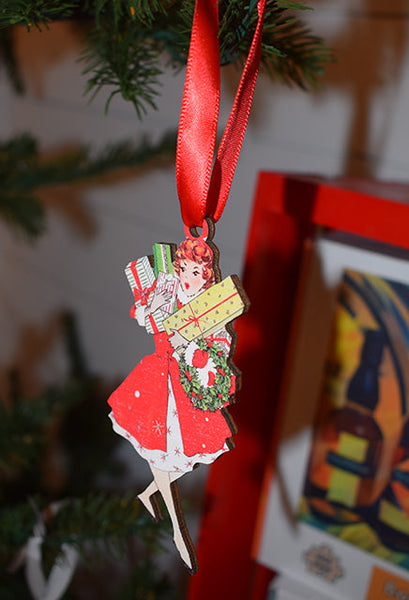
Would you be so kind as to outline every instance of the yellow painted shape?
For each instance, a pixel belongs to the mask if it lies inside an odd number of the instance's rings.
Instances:
[[[382,500],[380,506],[380,512],[379,517],[382,522],[396,530],[405,534],[409,536],[409,518],[400,510],[389,502]]]
[[[359,483],[359,477],[340,469],[334,468],[331,474],[327,496],[327,500],[338,502],[349,507],[355,507]]]
[[[353,460],[360,463],[364,462],[369,442],[365,439],[356,436],[347,432],[341,432],[339,439],[339,443],[337,453],[342,456]]]

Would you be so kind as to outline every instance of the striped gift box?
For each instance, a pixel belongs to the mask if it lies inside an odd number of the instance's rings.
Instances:
[[[153,248],[154,256],[154,267],[152,267],[149,257],[145,256],[131,262],[126,266],[125,271],[126,276],[131,289],[134,295],[136,308],[146,305],[147,306],[151,303],[156,283],[171,290],[173,294],[171,302],[145,318],[145,326],[148,333],[156,333],[164,331],[163,320],[173,312],[175,306],[175,302],[177,283],[173,276],[172,254],[170,245],[166,244],[154,244]]]
[[[139,294],[141,294],[141,299],[135,302],[137,305],[148,303],[150,292],[156,280],[154,273],[147,256],[141,258],[131,262],[126,266],[125,271],[126,276],[131,289],[135,297]]]
[[[172,247],[170,244],[156,243],[153,246],[154,268],[154,274],[157,279],[159,272],[168,273],[173,275],[174,271],[173,266],[172,251]]]
[[[172,293],[172,297],[168,304],[162,306],[160,310],[163,312],[165,317],[171,315],[176,309],[176,296],[178,281],[174,275],[172,251],[172,247],[170,244],[156,243],[153,246],[154,268],[154,272],[157,279],[157,289],[161,291],[165,289]]]

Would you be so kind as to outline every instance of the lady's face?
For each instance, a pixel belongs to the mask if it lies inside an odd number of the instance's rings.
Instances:
[[[191,260],[186,259],[181,261],[180,266],[179,277],[182,288],[185,293],[189,296],[193,296],[197,294],[203,287],[206,281],[202,273],[202,266]]]

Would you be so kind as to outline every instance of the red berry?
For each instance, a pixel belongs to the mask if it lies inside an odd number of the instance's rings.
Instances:
[[[215,381],[215,373],[211,371],[210,371],[208,375],[208,386],[210,387],[214,385]]]
[[[192,364],[193,366],[197,368],[201,368],[205,367],[208,361],[209,357],[208,352],[204,350],[198,349],[196,349],[193,355]]]

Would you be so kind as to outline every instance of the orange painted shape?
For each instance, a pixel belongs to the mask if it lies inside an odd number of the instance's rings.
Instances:
[[[376,566],[372,570],[371,578],[366,596],[366,600],[390,600],[398,598],[402,600],[409,600],[409,581]]]

